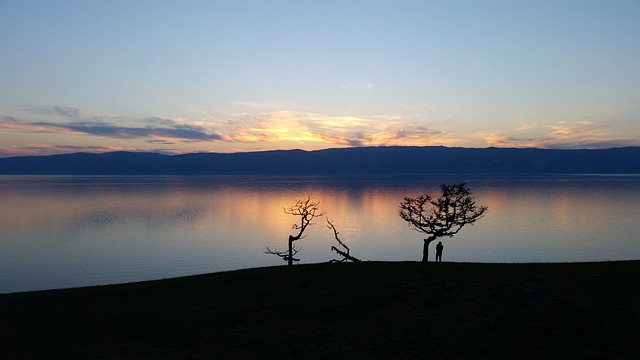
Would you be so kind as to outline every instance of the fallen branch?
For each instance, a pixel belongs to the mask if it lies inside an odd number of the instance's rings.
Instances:
[[[349,254],[350,250],[344,243],[340,240],[338,235],[339,233],[333,223],[327,218],[327,223],[328,223],[327,227],[333,230],[335,239],[347,252],[341,250],[334,246],[331,246],[331,250],[334,251],[344,258],[341,260],[331,260],[331,262],[343,262],[349,260],[356,262],[360,262],[360,260],[354,257]]]
[[[340,255],[344,257],[344,259],[339,261],[334,261],[337,262],[342,262],[348,260],[350,260],[356,262],[361,262],[361,260],[352,256],[346,252],[342,251],[338,249],[334,246],[331,246],[331,250],[336,252]]]

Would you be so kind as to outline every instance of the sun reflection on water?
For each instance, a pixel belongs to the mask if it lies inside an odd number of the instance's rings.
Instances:
[[[479,203],[489,207],[487,215],[475,225],[465,228],[452,239],[445,239],[444,261],[521,262],[616,260],[640,258],[639,229],[635,216],[640,212],[640,177],[612,177],[586,181],[584,177],[551,178],[423,177],[346,176],[329,178],[313,177],[234,177],[58,178],[0,177],[0,274],[0,292],[134,281],[260,266],[284,265],[281,259],[264,254],[265,246],[284,250],[293,223],[299,220],[282,210],[310,194],[320,201],[320,207],[335,224],[343,241],[351,248],[352,254],[364,260],[420,260],[423,235],[410,229],[398,216],[398,206],[403,197],[436,192],[441,182],[466,181]],[[301,263],[328,261],[336,255],[329,250],[336,242],[322,217],[307,232],[307,236],[299,242]]]

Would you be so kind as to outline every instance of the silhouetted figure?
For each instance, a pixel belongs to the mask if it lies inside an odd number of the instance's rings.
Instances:
[[[441,241],[437,244],[436,249],[436,262],[441,262],[442,258],[442,254],[444,246],[443,245]]]

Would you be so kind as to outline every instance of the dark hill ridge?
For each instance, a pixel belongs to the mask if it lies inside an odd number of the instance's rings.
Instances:
[[[503,148],[395,147],[375,147],[341,148],[312,151],[294,150],[284,150],[238,153],[197,153],[177,155],[137,152],[113,152],[100,154],[80,153],[45,156],[0,158],[0,175],[204,175],[279,174],[296,175],[319,174],[368,174],[419,173],[424,174],[447,173],[548,173],[619,173],[640,174],[640,147],[629,147],[593,150],[571,150]]]

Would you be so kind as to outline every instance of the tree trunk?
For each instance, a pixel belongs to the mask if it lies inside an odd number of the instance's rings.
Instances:
[[[288,242],[288,265],[291,266],[293,265],[293,239],[290,235]]]
[[[422,239],[424,240],[423,251],[423,255],[422,262],[424,263],[428,262],[428,252],[429,244],[434,241],[437,237],[438,236],[433,236],[426,239]]]
[[[424,239],[423,251],[423,255],[422,262],[424,263],[428,262],[428,248],[430,241],[429,243],[428,239]]]

